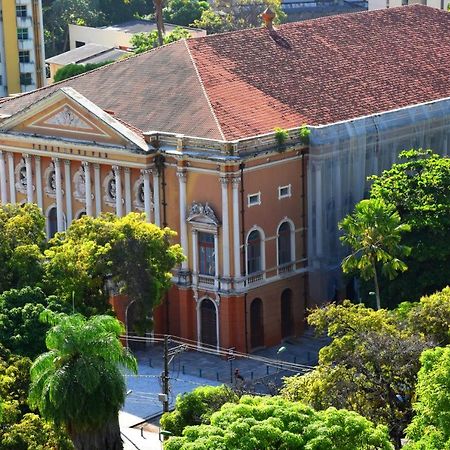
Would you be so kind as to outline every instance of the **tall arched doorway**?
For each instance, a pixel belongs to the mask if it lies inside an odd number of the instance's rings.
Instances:
[[[294,325],[292,305],[292,292],[290,289],[286,289],[282,292],[281,299],[281,337],[284,338],[294,335]]]
[[[200,320],[201,342],[205,344],[213,346],[217,346],[217,317],[216,308],[212,300],[208,299],[203,299],[200,305]]]
[[[48,212],[48,238],[51,239],[56,234],[57,230],[57,211],[56,207],[52,207]]]
[[[263,306],[261,298],[257,298],[252,301],[250,308],[250,320],[251,342],[251,348],[255,348],[264,346],[264,334],[263,311]]]

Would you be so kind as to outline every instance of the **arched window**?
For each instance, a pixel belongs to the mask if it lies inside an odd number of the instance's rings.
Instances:
[[[52,207],[48,212],[48,237],[49,239],[53,238],[57,231],[57,211],[56,207]]]
[[[278,232],[278,264],[281,265],[286,264],[292,262],[291,235],[291,225],[287,222],[283,222],[280,226]]]
[[[250,274],[262,271],[262,244],[261,235],[258,230],[253,230],[249,235],[247,241],[247,273]]]

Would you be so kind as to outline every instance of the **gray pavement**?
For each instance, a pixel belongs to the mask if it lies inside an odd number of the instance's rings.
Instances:
[[[262,362],[244,358],[237,358],[231,362],[218,356],[194,351],[186,351],[176,356],[170,366],[170,405],[174,406],[177,394],[189,392],[201,385],[210,385],[231,384],[233,380],[232,374],[237,367],[245,380],[245,385],[249,391],[264,393],[274,393],[273,389],[280,385],[282,376],[294,375],[298,371],[284,370]],[[158,399],[158,395],[161,391],[160,376],[163,369],[163,350],[162,345],[148,343],[146,347],[134,352],[138,360],[139,366],[139,375],[126,374],[127,387],[129,391],[123,411],[143,419],[160,414],[162,410],[162,406]],[[309,328],[302,337],[289,340],[278,346],[262,349],[251,355],[299,364],[314,366],[317,362],[318,350],[329,342],[325,337],[315,337]],[[278,352],[281,347],[286,348],[282,353]]]

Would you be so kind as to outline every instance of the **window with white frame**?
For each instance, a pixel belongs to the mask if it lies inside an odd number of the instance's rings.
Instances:
[[[23,40],[27,40],[29,39],[28,28],[17,28],[17,36],[18,40],[22,41]]]
[[[248,207],[259,205],[261,204],[261,194],[259,191],[258,193],[250,194],[248,196]]]
[[[198,232],[198,246],[199,268],[199,274],[213,276],[215,275],[215,249],[214,234],[205,232]]]
[[[278,198],[281,199],[289,197],[291,197],[291,185],[289,184],[290,185],[280,186],[278,188]]]

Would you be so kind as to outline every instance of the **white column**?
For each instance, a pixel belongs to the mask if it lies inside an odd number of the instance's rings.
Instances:
[[[41,161],[41,157],[39,156],[35,156],[35,169],[36,187],[36,191],[37,203],[39,208],[43,209],[43,197],[42,182]]]
[[[7,202],[7,196],[6,175],[6,166],[4,157],[4,153],[0,150],[0,184],[1,200],[2,204],[6,204]]]
[[[233,245],[234,267],[234,274],[235,278],[241,278],[241,263],[240,240],[240,217],[239,192],[240,178],[232,178],[232,190],[233,212]]]
[[[157,226],[161,226],[160,211],[160,198],[159,194],[160,184],[160,178],[157,170],[156,167],[153,171],[153,192],[155,223]]]
[[[57,222],[57,231],[59,232],[64,231],[64,227],[63,204],[63,194],[62,189],[61,172],[60,161],[57,157],[54,160],[55,173],[56,195]]]
[[[70,160],[64,160],[64,171],[65,187],[66,209],[66,215],[67,225],[70,225],[73,219],[72,212],[72,203],[71,180],[71,164]]]
[[[91,179],[90,164],[87,162],[82,162],[83,168],[84,166],[85,180],[85,195],[86,215],[88,216],[93,216],[92,197]]]
[[[12,153],[8,153],[8,162],[9,176],[10,198],[10,203],[16,203],[16,197],[15,182],[14,161],[14,154]]]
[[[24,155],[26,169],[27,187],[26,192],[27,190],[27,202],[32,204],[33,200],[33,190],[32,169],[32,163],[31,156],[27,154]]]
[[[186,212],[187,207],[186,202],[186,172],[183,170],[178,170],[177,175],[179,179],[179,203],[180,225],[180,243],[182,248],[185,255],[188,256],[188,244],[187,235]],[[188,267],[188,261],[184,260],[182,263],[182,269],[187,271]]]
[[[228,185],[229,179],[223,175],[220,179],[221,184],[222,198],[222,245],[223,261],[222,274],[224,278],[230,278],[230,257],[229,234],[229,219],[228,196]]]
[[[125,187],[124,185],[125,197],[125,210],[126,214],[130,213],[132,208],[131,191],[131,173],[130,168],[124,168],[124,179]]]
[[[116,215],[119,217],[123,216],[122,215],[122,191],[120,167],[118,166],[113,166],[113,170],[115,178],[116,200]]]
[[[94,182],[95,198],[96,212],[96,216],[100,216],[102,207],[101,193],[101,189],[100,170],[100,165],[98,164],[94,164]]]
[[[192,250],[193,254],[192,269],[193,273],[192,274],[193,284],[196,285],[198,284],[198,261],[199,257],[198,252],[198,231],[194,229],[192,231]]]
[[[151,212],[151,199],[150,180],[150,176],[151,170],[147,169],[141,170],[141,172],[143,174],[144,182],[144,208],[146,216],[147,221],[150,222],[152,221]]]
[[[215,265],[215,280],[214,282],[215,288],[219,288],[219,245],[218,232],[214,233],[214,245]]]

